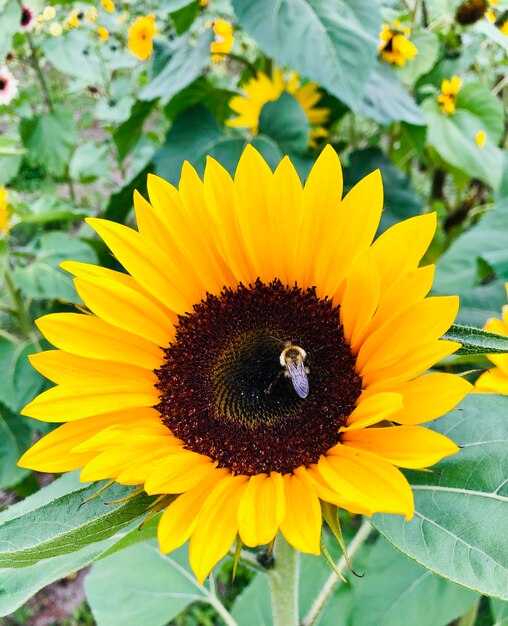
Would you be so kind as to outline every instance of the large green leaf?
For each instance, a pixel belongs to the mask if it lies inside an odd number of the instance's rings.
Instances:
[[[417,54],[412,60],[408,60],[404,66],[396,69],[396,74],[403,83],[412,86],[419,77],[431,70],[437,59],[439,52],[439,37],[435,32],[425,31],[421,31],[413,34],[410,38],[412,42],[417,48]]]
[[[25,146],[28,150],[28,158],[45,169],[50,175],[63,176],[67,168],[76,137],[76,129],[72,113],[68,111],[56,110],[45,114],[28,119],[23,119],[20,124],[20,132]]]
[[[124,222],[133,206],[133,196],[134,190],[138,190],[143,195],[146,190],[147,175],[154,169],[150,161],[142,170],[137,173],[130,179],[119,189],[110,196],[107,206],[104,212],[104,216],[106,219],[122,223]]]
[[[111,173],[111,167],[108,159],[109,147],[106,143],[101,145],[91,142],[87,142],[77,147],[72,156],[69,166],[69,174],[71,178],[78,181],[83,184],[87,184],[93,182],[98,179],[107,179]]]
[[[370,554],[364,578],[352,581],[354,601],[350,626],[439,626],[445,626],[468,610],[477,598],[477,594],[449,582],[433,574],[391,547],[387,542],[380,538],[376,543]]]
[[[377,514],[372,522],[384,536],[400,550],[430,570],[454,582],[487,595],[508,600],[508,544],[506,540],[506,520],[508,516],[508,457],[506,453],[508,442],[508,397],[486,394],[468,396],[458,409],[430,424],[432,429],[447,435],[462,448],[459,452],[438,464],[435,472],[407,472],[415,497],[415,517],[407,523],[401,516]]]
[[[2,65],[5,57],[10,51],[12,43],[12,36],[18,31],[21,17],[21,8],[17,0],[8,0],[0,6],[0,58],[0,65]]]
[[[386,63],[378,62],[370,76],[362,101],[357,108],[357,112],[370,117],[381,124],[388,124],[394,121],[402,121],[414,125],[423,125],[425,121],[422,112],[410,94],[400,81],[392,68]]]
[[[40,561],[75,552],[89,545],[108,539],[143,514],[153,499],[143,494],[118,504],[104,504],[123,498],[133,490],[115,483],[105,493],[81,506],[85,500],[96,493],[103,483],[95,483],[91,485],[80,485],[72,490],[3,523],[0,527],[0,568],[22,568],[34,565]]]
[[[56,69],[66,75],[77,78],[85,85],[102,85],[104,81],[104,72],[101,67],[100,59],[96,51],[92,32],[84,29],[73,29],[57,37],[46,38],[42,47],[46,58]]]
[[[12,411],[17,413],[40,392],[45,383],[45,379],[30,365],[27,356],[37,351],[37,347],[30,341],[13,342],[4,337],[0,337],[0,370],[2,374],[0,378],[0,402]]]
[[[381,22],[378,5],[370,0],[282,0],[276,2],[272,0],[233,0],[234,9],[240,24],[259,44],[264,51],[278,63],[295,69],[304,76],[318,83],[354,109],[359,105],[377,55],[378,38]]]
[[[50,232],[42,235],[28,252],[34,255],[29,265],[16,267],[13,273],[13,277],[16,284],[25,297],[37,299],[58,299],[77,303],[81,302],[75,291],[71,277],[58,267],[60,263],[68,259],[78,260],[89,263],[94,263],[98,260],[92,247],[83,241],[66,233],[60,232]]]
[[[268,102],[263,106],[259,118],[259,132],[266,135],[276,141],[284,154],[304,154],[308,148],[310,126],[305,111],[293,95],[284,91],[277,100]]]
[[[354,151],[349,155],[349,164],[344,171],[344,182],[347,190],[371,172],[379,168],[382,175],[384,191],[384,210],[381,217],[380,232],[400,221],[421,213],[423,209],[423,202],[412,186],[408,176],[395,167],[390,159],[378,148],[371,147],[366,149]]]
[[[16,464],[20,457],[30,445],[32,440],[32,432],[25,418],[12,413],[3,407],[0,407],[0,490],[15,485],[27,475],[29,471],[23,468],[19,468]]]
[[[139,94],[139,100],[153,100],[160,97],[163,102],[168,102],[171,98],[194,81],[200,74],[209,61],[210,57],[210,44],[212,40],[212,32],[209,28],[200,37],[195,45],[191,45],[189,36],[183,36],[178,42],[167,64],[157,75]]]
[[[496,280],[487,284],[474,287],[464,292],[460,293],[460,309],[456,320],[458,324],[473,326],[477,328],[484,326],[487,320],[493,317],[500,317],[501,309],[506,303],[506,290],[504,281]]]
[[[486,98],[483,91],[477,92],[480,86],[470,85],[473,89],[466,90],[467,86],[462,89],[467,92],[460,101],[457,97],[457,110],[452,114],[447,114],[441,110],[434,98],[428,98],[422,105],[428,126],[428,143],[436,150],[443,160],[472,177],[479,179],[497,189],[500,185],[502,177],[503,159],[503,153],[497,146],[497,129],[504,116],[494,114],[495,109],[490,98]],[[476,144],[476,136],[479,131],[484,131],[488,134],[485,145],[481,148]],[[484,114],[482,106],[486,107]],[[463,108],[458,107],[460,102]]]
[[[116,146],[119,159],[123,161],[141,137],[144,123],[154,107],[153,101],[137,101],[132,109],[130,117],[117,128],[113,132],[113,139]]]
[[[187,548],[182,548],[166,556],[161,555],[157,543],[150,542],[136,545],[112,555],[96,563],[87,577],[85,585],[87,598],[98,626],[163,626],[175,618],[178,613],[187,606],[196,601],[207,601],[209,594],[207,588],[199,585],[194,575],[189,570]]]
[[[508,200],[501,201],[481,219],[479,223],[456,239],[440,259],[436,268],[434,290],[439,293],[461,293],[471,288],[477,283],[478,265],[478,260],[483,257],[494,252],[506,252],[506,234],[508,230]]]

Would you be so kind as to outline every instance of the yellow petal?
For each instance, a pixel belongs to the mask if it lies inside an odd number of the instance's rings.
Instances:
[[[158,537],[161,553],[168,553],[183,545],[190,537],[196,525],[199,513],[204,501],[216,483],[224,478],[228,473],[227,469],[217,469],[194,487],[174,500],[162,514],[158,527]]]
[[[286,514],[280,526],[281,531],[288,543],[301,552],[313,554],[320,554],[320,547],[322,516],[318,497],[313,487],[308,483],[295,474],[287,474],[283,476],[286,504]]]
[[[326,482],[346,499],[357,502],[375,512],[402,513],[408,519],[412,518],[414,511],[414,505],[413,494],[407,481],[401,472],[383,459],[373,454],[358,450],[354,450],[346,446],[339,444],[333,448],[333,453],[321,457],[317,466],[319,472]]]
[[[248,484],[248,477],[241,475],[236,476],[228,475],[223,478],[210,492],[201,509],[196,527],[191,536],[189,554],[190,564],[200,584],[202,584],[212,569],[228,552],[237,534],[238,528],[238,523],[237,519],[239,502]]]
[[[215,465],[210,458],[192,451],[181,448],[180,451],[170,455],[152,468],[145,482],[145,491],[149,494],[154,494],[167,493],[174,494],[183,493],[194,487],[210,473],[214,470]]]
[[[370,247],[356,256],[352,264],[346,279],[346,285],[340,308],[340,315],[346,341],[350,344],[352,353],[356,355],[364,337],[364,332],[372,318],[378,306],[380,297],[380,284],[378,270]]]
[[[403,406],[403,399],[401,394],[392,392],[383,392],[369,396],[364,399],[362,397],[359,404],[347,419],[347,427],[340,430],[358,430],[387,419],[392,419],[392,415],[397,414]]]
[[[100,318],[117,327],[132,333],[160,346],[165,347],[174,339],[175,331],[173,324],[164,312],[139,292],[117,282],[108,279],[76,278],[74,282],[78,293],[89,309]]]
[[[343,444],[352,448],[364,450],[375,454],[400,467],[418,469],[432,466],[443,458],[457,452],[459,448],[448,438],[440,434],[425,428],[417,426],[398,426],[385,428],[371,428],[353,432],[344,433],[342,440]]]
[[[105,479],[114,479],[119,482],[119,476],[126,470],[133,472],[150,459],[159,458],[164,454],[164,450],[160,448],[147,447],[143,441],[137,447],[131,448],[123,448],[111,449],[98,454],[85,465],[80,474],[80,479],[82,482],[95,481]],[[128,480],[125,484],[140,484],[144,481],[142,476],[138,481]]]
[[[56,313],[47,315],[36,320],[36,324],[48,341],[57,347],[67,352],[86,357],[109,361],[118,361],[128,363],[151,370],[159,368],[163,361],[163,354],[161,349],[153,343],[114,326],[94,316],[71,313]]]
[[[282,475],[277,472],[272,472],[269,476],[265,474],[251,476],[239,504],[238,515],[239,534],[244,544],[250,547],[267,544],[272,541],[277,533],[280,524],[285,514],[284,488]]]
[[[448,296],[444,297],[433,297],[414,303],[397,314],[366,339],[362,345],[358,354],[356,368],[363,376],[375,369],[389,365],[399,359],[408,351],[408,347],[435,340],[442,336],[451,325],[457,314],[460,300],[455,296]]]
[[[22,410],[21,414],[46,422],[55,422],[72,421],[113,411],[155,406],[159,400],[157,391],[152,384],[143,380],[130,379],[117,381],[114,385],[106,384],[96,384],[91,388],[82,384],[67,384],[54,387],[40,394]]]
[[[492,368],[480,376],[478,380],[476,381],[474,389],[475,392],[491,393],[498,393],[508,395],[508,376],[498,368]]]
[[[456,375],[444,373],[429,373],[404,384],[394,387],[393,391],[401,394],[403,398],[403,408],[392,416],[390,420],[407,425],[418,424],[438,418],[453,409],[472,389],[472,385],[464,379]]]

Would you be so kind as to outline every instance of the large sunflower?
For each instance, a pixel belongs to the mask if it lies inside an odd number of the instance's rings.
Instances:
[[[379,170],[362,179],[343,199],[340,161],[331,146],[322,151],[303,188],[290,159],[284,158],[273,174],[256,150],[248,146],[241,157],[234,179],[214,159],[208,159],[203,182],[189,163],[184,164],[178,189],[154,175],[147,180],[151,205],[136,192],[135,207],[138,231],[101,219],[88,220],[129,274],[78,262],[66,262],[63,267],[75,276],[76,289],[92,314],[50,313],[36,322],[44,335],[59,350],[43,352],[30,357],[35,368],[57,384],[25,407],[23,414],[46,422],[66,422],[34,445],[21,459],[20,466],[55,473],[82,467],[81,480],[113,479],[126,485],[143,485],[148,494],[179,494],[161,516],[158,533],[161,550],[168,553],[190,539],[190,563],[200,582],[229,550],[237,535],[248,547],[271,543],[279,529],[289,543],[302,552],[319,554],[322,519],[320,500],[366,516],[380,511],[413,516],[413,492],[398,467],[423,468],[458,450],[448,438],[418,425],[449,411],[471,388],[465,380],[447,373],[422,374],[437,361],[457,350],[458,344],[440,339],[457,315],[458,297],[425,297],[432,285],[434,266],[418,267],[436,228],[435,213],[414,217],[391,228],[373,242],[381,215],[383,194]]]

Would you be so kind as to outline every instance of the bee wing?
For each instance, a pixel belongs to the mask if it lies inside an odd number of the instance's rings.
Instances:
[[[309,391],[309,384],[307,375],[303,361],[302,361],[295,365],[289,362],[286,367],[288,372],[295,391],[300,398],[307,398]]]

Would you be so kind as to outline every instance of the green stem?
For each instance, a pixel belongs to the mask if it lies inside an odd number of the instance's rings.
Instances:
[[[341,581],[333,571],[326,581],[319,594],[301,623],[302,626],[313,626],[317,620],[328,601]],[[353,557],[368,537],[373,528],[368,521],[364,521],[360,528],[348,547],[348,553],[350,560]],[[336,569],[341,573],[345,572],[347,568],[347,562],[344,556],[336,563]]]
[[[298,593],[299,571],[299,555],[298,551],[288,544],[283,537],[279,534],[276,540],[274,551],[275,566],[268,571],[269,581],[271,593],[272,611],[274,626],[298,626]]]
[[[14,306],[19,323],[20,329],[24,338],[29,340],[32,330],[32,325],[31,320],[24,306],[17,289],[8,272],[6,272],[4,276],[6,286]]]

